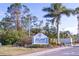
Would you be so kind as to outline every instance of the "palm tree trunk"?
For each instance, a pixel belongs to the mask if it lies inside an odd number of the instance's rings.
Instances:
[[[78,22],[78,27],[77,31],[78,30],[77,34],[78,36],[78,40],[79,38],[79,16],[77,16]]]
[[[57,17],[57,43],[60,44],[60,36],[59,29],[59,25],[60,17]]]
[[[59,28],[59,24],[57,24],[57,43],[60,44],[60,39]]]

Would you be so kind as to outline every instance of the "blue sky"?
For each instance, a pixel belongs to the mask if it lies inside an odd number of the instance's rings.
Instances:
[[[60,28],[60,30],[65,30],[63,31],[68,30],[72,33],[75,34],[77,33],[77,21],[76,16],[70,15],[72,16],[68,17],[64,15],[61,17]],[[45,21],[45,18],[43,17],[46,13],[47,12],[43,12],[42,9],[44,7],[49,7],[51,5],[48,3],[28,3],[24,4],[28,6],[27,7],[30,9],[30,13],[33,15],[37,16],[39,20],[41,20]],[[0,19],[2,19],[4,17],[8,6],[10,6],[10,3],[1,3],[0,6]],[[74,9],[75,8],[79,6],[79,4],[75,3],[64,3],[66,4],[62,4],[68,8]]]

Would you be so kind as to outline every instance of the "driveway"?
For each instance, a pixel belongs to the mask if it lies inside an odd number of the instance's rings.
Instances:
[[[21,56],[79,56],[79,45],[76,45],[74,46],[62,47],[50,49],[44,51],[32,53],[30,54],[25,54]]]

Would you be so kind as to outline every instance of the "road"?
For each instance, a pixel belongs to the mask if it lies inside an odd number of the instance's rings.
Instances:
[[[79,46],[73,46],[73,47],[65,49],[62,49],[57,51],[53,51],[46,53],[38,55],[39,56],[79,56]]]
[[[25,55],[27,54],[21,55],[23,56],[79,56],[79,45],[75,46],[65,47],[54,48],[56,49],[51,49],[44,51],[33,53]]]

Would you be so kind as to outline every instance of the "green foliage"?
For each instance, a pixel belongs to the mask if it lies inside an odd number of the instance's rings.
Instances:
[[[61,14],[62,16],[63,14],[67,16],[70,16],[71,12],[71,11],[72,10],[68,9],[60,3],[52,3],[50,7],[44,8],[43,7],[43,11],[48,12],[45,16],[44,14],[44,17],[51,18],[52,18],[52,20],[53,22],[51,23],[55,23],[57,30],[56,28],[57,32],[57,39],[59,43],[59,26],[61,18]]]
[[[36,34],[40,32],[41,30],[42,29],[35,28],[30,30],[32,31],[31,32],[34,34]]]
[[[10,20],[12,19],[13,21],[10,23],[16,24],[14,26],[18,31],[19,29],[24,27],[24,22],[21,22],[26,20],[26,16],[28,16],[25,14],[28,14],[30,10],[29,9],[27,6],[20,3],[15,3],[11,4],[7,9],[7,12],[9,15],[11,19]],[[21,15],[22,15],[22,16],[21,17]],[[20,23],[21,23],[21,24],[20,25]],[[22,27],[21,28],[21,26],[22,26]]]
[[[71,34],[69,31],[63,31],[65,32],[60,32],[60,38],[69,38]]]
[[[57,47],[57,43],[55,42],[51,42],[50,44],[55,47],[56,45]]]
[[[57,37],[56,33],[52,33],[54,34],[49,34],[48,37],[51,38],[57,38]]]
[[[6,30],[8,31],[1,32],[0,35],[0,40],[3,45],[8,45],[16,43],[16,41],[22,40],[24,36],[25,38],[26,34],[24,31],[20,31],[12,30],[14,31],[10,30]]]
[[[54,47],[61,46],[61,45],[56,42],[51,42],[50,44]]]
[[[45,45],[41,44],[42,45],[38,44],[34,44],[28,47],[33,48],[44,48],[49,47],[49,45]]]

